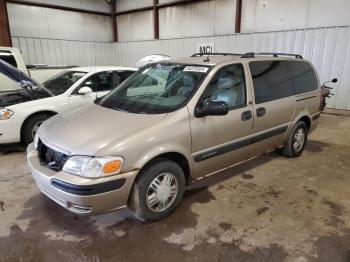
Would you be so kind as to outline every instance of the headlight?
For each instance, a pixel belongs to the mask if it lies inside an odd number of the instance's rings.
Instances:
[[[38,148],[38,146],[39,138],[38,133],[36,133],[33,141],[35,150],[39,149]]]
[[[66,162],[63,168],[65,172],[76,175],[89,178],[97,178],[117,174],[121,171],[124,160],[120,157],[99,157],[77,156],[71,156]]]
[[[6,120],[10,118],[14,113],[14,112],[8,109],[4,108],[0,108],[0,120]]]

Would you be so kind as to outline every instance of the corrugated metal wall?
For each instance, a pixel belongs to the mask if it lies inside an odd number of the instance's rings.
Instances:
[[[270,32],[238,34],[208,37],[199,37],[162,40],[139,41],[118,43],[103,43],[56,40],[13,37],[14,46],[19,47],[28,63],[68,64],[91,65],[109,65],[113,64],[135,66],[135,62],[147,54],[167,54],[174,58],[191,55],[196,52],[197,43],[214,42],[216,52],[236,52],[263,51],[297,53],[302,55],[314,64],[319,74],[321,82],[337,77],[339,81],[335,84],[334,95],[329,101],[328,107],[333,108],[350,110],[350,26],[337,27],[306,29]]]

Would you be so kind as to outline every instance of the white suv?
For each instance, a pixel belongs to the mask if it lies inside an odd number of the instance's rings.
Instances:
[[[103,96],[126,79],[138,69],[133,68],[123,67],[77,67],[64,71],[42,83],[42,86],[27,84],[27,78],[16,69],[5,63],[1,63],[1,71],[12,79],[22,84],[15,90],[0,90],[0,144],[23,142],[27,144],[33,141],[34,136],[38,128],[45,120],[54,115],[63,111],[81,106]],[[18,74],[18,79],[13,76]]]

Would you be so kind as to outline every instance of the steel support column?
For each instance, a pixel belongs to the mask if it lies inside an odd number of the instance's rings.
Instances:
[[[0,46],[6,46],[11,47],[12,45],[12,41],[10,31],[8,16],[6,2],[5,0],[0,0]]]
[[[157,6],[159,1],[157,0],[153,0],[153,23],[154,27],[153,25],[154,31],[154,39],[159,39],[159,8]]]
[[[241,22],[242,6],[242,0],[236,0],[236,8],[235,25],[235,33],[240,33],[241,31]]]
[[[118,42],[118,31],[117,22],[116,5],[116,1],[115,1],[111,3],[111,7],[112,21],[113,38],[114,43],[115,42]]]

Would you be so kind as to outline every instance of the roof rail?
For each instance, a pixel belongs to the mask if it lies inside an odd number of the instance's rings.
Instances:
[[[270,55],[274,57],[285,56],[291,56],[299,59],[303,59],[303,57],[302,56],[298,54],[285,53],[281,53],[265,52],[260,52],[256,53],[252,52],[249,52],[242,55],[241,58],[253,58],[257,55]]]
[[[210,56],[229,56],[231,55],[242,56],[242,54],[234,53],[196,53],[192,55],[191,56],[191,57],[195,57]]]

